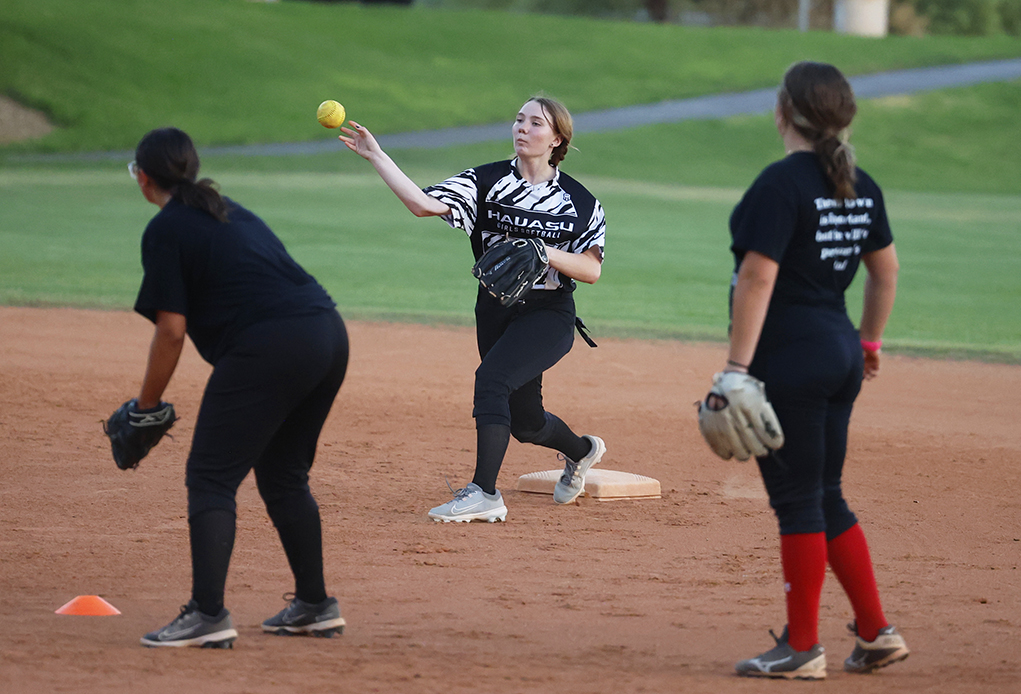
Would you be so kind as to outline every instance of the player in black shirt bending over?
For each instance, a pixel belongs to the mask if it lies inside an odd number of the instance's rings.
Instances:
[[[511,129],[516,158],[469,169],[424,191],[414,184],[381,149],[369,130],[353,121],[340,138],[351,149],[369,161],[394,193],[417,217],[438,216],[469,235],[476,260],[492,246],[509,238],[536,238],[546,243],[550,269],[518,303],[506,308],[480,286],[476,303],[477,338],[481,362],[476,372],[473,416],[476,422],[478,446],[474,479],[449,502],[432,509],[428,515],[438,521],[505,521],[507,510],[495,485],[512,433],[517,440],[556,449],[566,466],[553,494],[557,503],[570,503],[583,492],[585,474],[605,453],[604,441],[594,436],[577,436],[561,419],[544,410],[541,393],[542,373],[556,364],[572,348],[576,318],[573,296],[574,280],[593,283],[600,277],[606,221],[600,204],[582,185],[559,170],[573,134],[573,122],[565,106],[550,98],[534,97],[522,106]]]
[[[884,618],[865,536],[842,496],[841,481],[851,410],[864,378],[874,378],[879,370],[881,337],[894,303],[898,264],[881,191],[867,174],[855,166],[853,152],[844,137],[857,109],[852,90],[843,75],[832,65],[804,62],[792,66],[785,75],[774,116],[788,156],[764,169],[734,210],[730,223],[736,267],[732,288],[730,349],[725,370],[747,372],[763,382],[787,440],[778,452],[756,459],[779,524],[788,624],[774,649],[736,665],[740,675],[814,679],[826,677],[825,653],[817,641],[819,604],[828,561],[849,598],[855,615],[856,646],[844,669],[864,673],[908,657],[904,640]],[[858,331],[847,315],[843,296],[861,261],[867,270],[863,313]]]
[[[186,478],[193,577],[192,598],[173,622],[141,639],[144,646],[230,647],[238,635],[223,604],[225,582],[235,537],[236,490],[249,471],[255,470],[257,487],[282,542],[295,582],[295,596],[283,611],[262,624],[266,632],[332,635],[344,627],[337,601],[325,593],[320,514],[307,482],[319,435],[346,373],[349,346],[344,324],[327,292],[289,256],[282,243],[256,215],[219,194],[209,179],[196,180],[200,162],[189,135],[172,127],[150,131],[140,142],[129,168],[146,199],[161,209],[148,225],[142,239],[143,280],[134,309],[156,325],[137,406],[143,410],[157,406],[178,362],[186,333],[213,368],[203,397],[186,466]]]

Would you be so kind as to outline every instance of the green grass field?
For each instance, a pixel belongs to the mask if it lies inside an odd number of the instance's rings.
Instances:
[[[469,274],[471,259],[467,240],[437,219],[415,220],[373,174],[273,173],[233,171],[218,176],[226,192],[254,207],[276,229],[297,259],[324,283],[348,317],[470,323],[474,281]],[[1021,358],[1021,299],[1016,237],[1021,211],[1021,196],[894,192],[888,200],[903,266],[898,303],[886,336],[891,349],[938,354],[964,354],[1013,361]],[[595,178],[590,182],[611,215],[605,273],[598,285],[579,289],[579,312],[600,335],[724,339],[727,319],[726,296],[730,267],[726,221],[741,190]],[[0,259],[0,303],[130,308],[140,279],[139,232],[155,210],[140,197],[126,171],[27,169],[0,173],[2,252]],[[860,312],[860,286],[848,292],[852,317]]]
[[[774,84],[791,61],[801,58],[832,60],[850,73],[1021,55],[1017,39],[873,39],[744,29],[704,29],[514,15],[515,33],[505,30],[508,15],[297,3],[255,4],[243,0],[73,3],[68,0],[11,0],[0,7],[0,90],[50,112],[64,127],[40,141],[0,148],[0,303],[129,308],[140,281],[139,235],[156,209],[143,201],[121,161],[42,163],[14,158],[30,152],[128,150],[148,128],[172,122],[191,131],[201,144],[306,140],[333,136],[314,123],[314,108],[326,96],[340,98],[354,115],[379,133],[507,120],[527,94],[543,89],[562,97],[576,111]],[[1021,261],[1016,238],[1021,226],[1021,149],[1017,132],[1021,82],[986,85],[861,102],[853,139],[862,165],[884,185],[902,264],[899,300],[885,337],[889,350],[1021,361]],[[782,154],[769,114],[716,121],[679,123],[579,136],[563,168],[586,182],[608,210],[607,264],[600,283],[578,290],[579,311],[598,335],[723,340],[729,272],[727,219],[740,194],[762,167]],[[204,173],[218,179],[225,192],[266,218],[298,259],[326,285],[347,317],[470,323],[474,286],[467,240],[438,220],[415,220],[362,161],[346,151],[306,157],[205,156]],[[509,155],[509,142],[391,153],[424,186],[466,167]],[[516,53],[520,31],[553,44],[546,61],[525,69]],[[860,311],[860,285],[848,294],[852,318]],[[166,32],[160,23],[173,13],[185,19]],[[312,49],[324,43],[334,49],[328,62]]]

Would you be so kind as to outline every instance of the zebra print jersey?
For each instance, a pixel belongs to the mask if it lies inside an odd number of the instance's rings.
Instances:
[[[452,227],[462,229],[469,237],[481,233],[480,254],[494,245],[508,238],[539,238],[550,246],[570,253],[582,253],[596,246],[603,255],[605,232],[605,215],[599,201],[575,179],[557,170],[550,181],[533,186],[519,174],[515,159],[485,165],[469,169],[440,183],[424,189],[425,193],[447,204],[452,212],[442,218]],[[566,284],[573,289],[573,280],[563,278],[551,267],[532,287],[538,290],[554,290]],[[481,191],[487,191],[479,211],[479,199]]]

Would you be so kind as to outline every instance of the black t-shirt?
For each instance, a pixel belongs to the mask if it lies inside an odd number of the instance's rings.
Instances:
[[[205,212],[171,200],[149,223],[142,237],[142,260],[144,275],[134,309],[154,323],[159,310],[182,314],[186,317],[189,335],[202,357],[212,365],[230,347],[232,338],[245,327],[267,320],[316,314],[333,308],[335,304],[325,290],[287,252],[282,243],[261,219],[246,209],[229,200],[229,223],[221,223]]]
[[[857,169],[856,195],[855,199],[837,200],[817,154],[798,151],[767,167],[750,187],[732,213],[730,225],[736,272],[746,252],[756,251],[778,262],[780,267],[770,306],[771,312],[788,305],[808,306],[845,312],[844,293],[853,280],[862,255],[888,246],[893,240],[880,188],[863,170]]]

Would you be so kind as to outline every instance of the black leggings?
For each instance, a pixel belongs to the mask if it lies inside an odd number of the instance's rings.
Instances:
[[[258,491],[279,534],[296,580],[296,592],[301,599],[316,603],[324,598],[319,509],[308,487],[308,474],[312,465],[320,432],[346,373],[349,351],[346,329],[336,310],[312,316],[268,321],[248,327],[237,336],[231,349],[217,361],[205,390],[186,467],[193,564],[193,595],[203,612],[214,614],[222,598],[233,541],[237,489],[249,472],[254,469]]]

